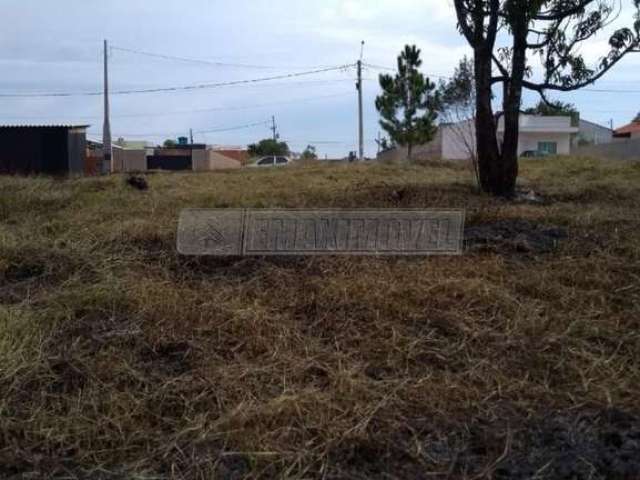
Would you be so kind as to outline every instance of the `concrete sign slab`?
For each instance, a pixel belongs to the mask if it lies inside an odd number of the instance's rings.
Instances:
[[[298,210],[220,209],[188,209],[181,212],[179,221],[177,243],[178,252],[183,255],[216,256],[327,255],[458,255],[462,253],[464,222],[464,210]]]

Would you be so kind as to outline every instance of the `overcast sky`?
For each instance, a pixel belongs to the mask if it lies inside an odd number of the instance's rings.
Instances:
[[[371,64],[394,67],[398,53],[406,43],[416,43],[422,50],[426,75],[449,75],[460,58],[469,51],[464,40],[457,32],[452,0],[10,0],[0,0],[3,22],[0,32],[0,93],[99,92],[102,88],[102,39],[107,38],[114,47],[233,65],[188,62],[135,54],[114,48],[110,54],[112,91],[193,85],[269,77],[354,63],[360,55],[360,41],[365,39],[364,60]],[[356,149],[357,107],[354,69],[350,68],[283,80],[185,91],[112,96],[112,128],[114,136],[158,142],[194,131],[195,141],[213,144],[244,145],[270,135],[265,122],[275,115],[281,137],[299,151],[311,142],[323,156],[340,157]],[[612,120],[617,127],[628,122],[640,109],[640,55],[630,56],[594,88],[619,90],[615,94],[591,91],[558,95],[553,98],[575,103],[585,119],[604,124]],[[2,124],[91,123],[90,136],[99,139],[102,126],[102,99],[99,95],[44,98],[0,98],[0,114]],[[378,120],[374,105],[379,71],[368,69],[365,74],[365,134],[367,155],[375,155]],[[590,58],[597,58],[606,48],[604,36],[582,49]],[[618,22],[630,23],[630,12],[626,10]],[[535,95],[526,95],[526,104],[535,103]],[[210,131],[254,125],[223,132]]]

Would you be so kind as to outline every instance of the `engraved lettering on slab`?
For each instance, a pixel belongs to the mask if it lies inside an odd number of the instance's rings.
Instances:
[[[244,211],[227,209],[221,210],[197,209],[183,210],[180,216],[178,228],[177,248],[179,253],[185,255],[242,255],[242,243],[244,220]]]
[[[178,252],[187,255],[378,255],[453,255],[462,253],[462,237],[464,225],[464,211],[455,210],[258,210],[186,210],[181,213],[178,231]]]

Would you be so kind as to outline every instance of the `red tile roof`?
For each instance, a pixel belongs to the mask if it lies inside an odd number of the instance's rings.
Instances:
[[[633,122],[625,126],[615,130],[615,135],[620,135],[629,134],[640,133],[640,122]]]

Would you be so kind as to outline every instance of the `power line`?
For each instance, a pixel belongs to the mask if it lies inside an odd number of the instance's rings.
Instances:
[[[606,89],[588,88],[584,88],[576,91],[575,92],[585,91],[587,92],[604,93],[640,93],[640,90],[630,90],[610,89]],[[569,92],[564,92],[567,93],[571,93]]]
[[[599,93],[640,93],[640,90],[626,89],[614,89],[592,88],[582,88],[572,92],[579,92],[581,91]],[[397,70],[394,68],[379,65],[364,63],[363,66],[376,70],[395,71]],[[447,80],[452,78],[451,76],[447,76],[435,74],[430,75],[426,75]],[[571,92],[564,92],[567,93],[573,93]]]
[[[351,96],[351,92],[304,98],[289,101],[265,103],[240,106],[208,108],[204,109],[183,110],[146,113],[111,115],[111,118],[148,118],[169,116],[185,114],[202,113],[225,111],[236,111],[275,107],[286,105],[295,105],[320,100],[340,97]],[[24,120],[53,118],[60,119],[60,115],[54,116],[6,116],[3,118],[14,119],[26,119]],[[99,115],[93,115],[91,116],[73,116],[73,118],[80,119],[98,119],[103,117]]]
[[[215,128],[197,131],[192,131],[195,134],[218,133],[253,128],[259,126],[267,126],[270,122],[268,120],[247,124],[228,127],[217,127]],[[119,133],[115,136],[130,137],[153,137],[172,136],[181,134],[183,132],[166,132],[162,133]],[[96,132],[88,132],[93,135],[96,135]]]
[[[396,72],[397,68],[388,67],[384,66],[367,63],[363,63],[363,66],[369,69],[387,71],[391,71]],[[427,74],[427,76],[432,77],[438,78],[446,80],[452,79],[450,78],[452,77],[443,75],[435,74]]]
[[[310,69],[325,68],[325,66],[283,66],[261,65],[238,63],[222,62],[210,60],[162,54],[155,53],[122,47],[112,46],[111,49],[123,52],[156,58],[183,62],[204,65],[219,67],[250,68],[248,69]]]
[[[368,67],[373,69],[382,70],[392,71],[396,71],[396,69],[394,68],[377,65],[368,63],[363,63],[363,66]]]
[[[114,91],[109,95],[126,95],[150,93],[158,93],[182,91],[189,91],[216,88],[239,85],[245,85],[275,80],[288,79],[328,72],[348,69],[354,67],[353,63],[338,66],[306,71],[271,76],[252,79],[212,83],[205,83],[193,85],[144,89],[137,89]],[[20,93],[0,94],[0,98],[24,98],[47,97],[63,97],[86,96],[102,96],[103,92],[61,92],[57,93]]]
[[[270,121],[263,121],[261,122],[257,122],[249,124],[242,125],[240,126],[228,127],[216,128],[207,130],[195,131],[194,133],[200,134],[207,133],[213,133],[224,132],[243,129],[252,128],[258,126],[268,126]]]

